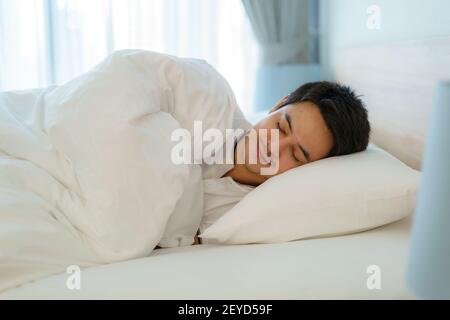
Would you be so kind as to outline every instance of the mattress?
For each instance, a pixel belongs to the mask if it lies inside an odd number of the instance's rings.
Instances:
[[[69,290],[66,284],[69,274],[60,274],[43,279],[12,289],[0,294],[0,299],[275,299],[410,299],[414,298],[407,290],[405,282],[405,266],[408,253],[412,216],[400,221],[375,229],[357,234],[335,237],[305,240],[274,244],[233,245],[205,245],[155,250],[151,256],[140,259],[85,269],[81,271],[81,286],[79,290]],[[379,271],[379,288],[368,289],[368,279],[372,276],[370,266],[376,266]]]

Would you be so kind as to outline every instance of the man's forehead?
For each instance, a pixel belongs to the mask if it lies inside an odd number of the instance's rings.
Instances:
[[[291,105],[285,110],[285,116],[288,115],[291,119],[294,134],[305,149],[308,150],[313,160],[318,159],[324,156],[323,153],[327,153],[328,145],[329,145],[328,141],[331,134],[321,114],[319,109],[315,104],[308,102],[302,102],[301,104]]]
[[[295,131],[299,130],[299,133],[305,134],[311,131],[315,131],[321,123],[325,124],[324,123],[319,109],[313,104],[304,102],[302,105],[289,105],[289,107],[284,110],[285,115],[289,115],[292,120],[293,128]]]

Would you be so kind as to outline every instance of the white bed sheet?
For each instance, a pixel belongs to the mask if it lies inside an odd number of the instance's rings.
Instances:
[[[66,286],[67,274],[53,276],[9,290],[0,295],[0,299],[410,299],[414,298],[407,290],[405,282],[405,265],[408,253],[412,216],[395,223],[358,234],[329,238],[305,240],[279,244],[266,244],[231,246],[205,245],[155,250],[151,257],[82,270],[81,278],[81,290],[69,290]],[[368,290],[367,285],[367,268],[371,265],[378,265],[381,271],[381,290]]]

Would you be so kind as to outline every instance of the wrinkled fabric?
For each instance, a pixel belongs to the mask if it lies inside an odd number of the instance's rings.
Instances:
[[[148,256],[159,243],[165,246],[183,246],[192,244],[202,216],[202,195],[201,166],[197,164],[175,164],[171,159],[171,151],[176,142],[170,138],[174,130],[182,128],[193,133],[194,121],[202,120],[203,129],[214,128],[224,131],[230,127],[237,104],[232,90],[226,81],[216,70],[203,60],[176,57],[143,50],[125,50],[115,52],[90,71],[64,85],[32,90],[0,93],[0,291],[56,273],[64,272],[69,265],[90,266]]]

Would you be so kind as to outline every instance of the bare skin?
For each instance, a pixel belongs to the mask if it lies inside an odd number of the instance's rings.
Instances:
[[[237,164],[229,171],[224,175],[230,177],[238,182],[249,185],[258,186],[272,177],[278,175],[296,167],[300,166],[325,158],[333,147],[334,139],[323,118],[318,107],[310,102],[304,102],[293,104],[280,108],[288,97],[285,97],[270,111],[268,116],[256,124],[253,128],[260,134],[260,129],[268,129],[268,140],[266,148],[270,154],[270,129],[279,129],[279,158],[278,171],[272,175],[260,175],[261,168],[266,167],[270,167],[270,164],[264,164],[259,154],[256,155],[257,159],[257,164],[250,164],[249,157],[250,152],[248,135],[238,142],[235,152],[237,156],[242,156],[246,163],[241,164]]]

